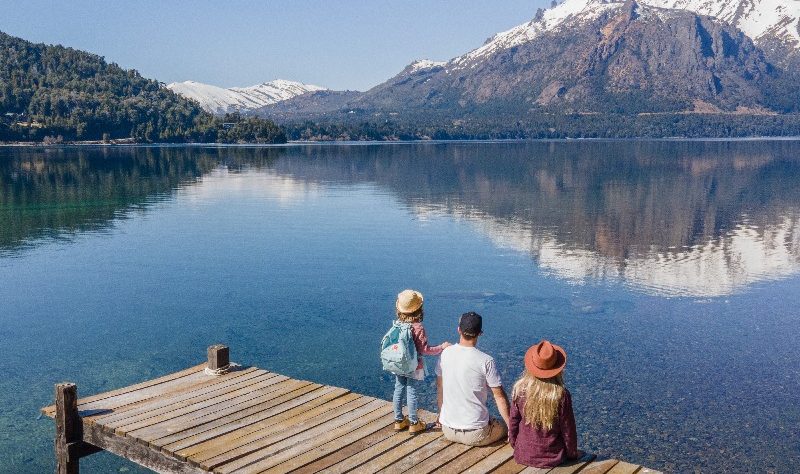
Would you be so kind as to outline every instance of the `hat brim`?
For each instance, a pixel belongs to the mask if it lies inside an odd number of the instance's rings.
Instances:
[[[530,374],[538,378],[551,378],[556,376],[564,370],[566,364],[567,356],[565,350],[561,347],[553,344],[552,346],[556,353],[556,365],[550,369],[542,369],[534,365],[532,359],[526,356],[524,361],[526,369]]]
[[[396,301],[396,310],[401,313],[407,314],[409,313],[413,313],[423,306],[423,301],[421,300],[419,305],[415,307],[411,308],[401,308],[399,304],[399,301]]]

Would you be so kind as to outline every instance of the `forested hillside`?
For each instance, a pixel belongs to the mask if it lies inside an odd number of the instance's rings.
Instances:
[[[270,121],[236,116],[217,118],[203,111],[196,102],[180,97],[156,81],[144,78],[135,70],[127,70],[96,55],[66,47],[35,44],[0,32],[0,141],[16,140],[22,141],[99,140],[131,138],[141,142],[253,142],[264,143],[285,142],[286,138],[281,128]]]

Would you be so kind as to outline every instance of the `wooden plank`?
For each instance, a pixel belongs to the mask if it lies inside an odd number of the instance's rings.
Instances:
[[[533,467],[529,466],[519,472],[522,472],[522,474],[546,474],[550,472],[553,468],[547,467]]]
[[[197,456],[202,452],[208,452],[216,448],[222,443],[233,445],[244,443],[236,440],[250,434],[261,431],[272,426],[277,426],[286,420],[302,415],[334,400],[347,398],[354,399],[359,395],[347,392],[343,394],[337,391],[327,391],[327,387],[318,386],[316,390],[308,394],[314,397],[301,404],[287,403],[282,403],[265,410],[263,418],[256,422],[250,422],[238,424],[230,429],[226,428],[224,433],[217,433],[201,441],[193,443],[189,446],[175,451],[175,455],[186,458]],[[295,396],[295,392],[291,392],[283,397]]]
[[[596,459],[581,470],[581,474],[605,474],[615,466],[619,461],[614,459],[610,459],[598,460]]]
[[[289,379],[272,386],[270,391],[241,403],[207,407],[203,409],[173,418],[154,425],[148,426],[127,433],[127,435],[136,438],[144,444],[149,444],[155,439],[186,430],[213,420],[219,419],[246,408],[275,398],[301,387],[309,385],[320,386],[304,381],[294,381]]]
[[[128,438],[116,436],[103,430],[98,426],[92,424],[84,426],[83,439],[86,442],[143,466],[156,472],[175,474],[206,474],[208,473],[184,461],[175,459],[163,453],[148,448],[140,444],[133,442]]]
[[[340,425],[349,423],[364,417],[372,417],[377,410],[379,416],[386,416],[392,409],[389,403],[383,400],[371,399],[365,404],[361,405],[361,400],[354,401],[350,406],[344,405],[340,410],[348,409],[320,423],[315,423],[313,427],[307,426],[301,429],[294,429],[284,430],[250,445],[250,449],[257,446],[257,451],[251,451],[245,455],[223,461],[208,460],[202,467],[226,474],[233,472],[287,449],[300,443],[305,443]],[[321,417],[317,417],[316,422]]]
[[[316,435],[312,434],[307,441],[297,437],[291,441],[296,443],[286,449],[278,450],[270,454],[265,458],[255,463],[247,465],[244,470],[249,473],[257,473],[264,472],[286,461],[294,460],[311,450],[318,449],[325,445],[331,444],[333,449],[345,446],[355,437],[356,439],[386,426],[390,419],[393,424],[393,419],[389,415],[393,413],[393,406],[384,402],[375,410],[366,414],[347,415],[352,419],[347,422],[345,417],[339,417],[326,424],[320,425],[314,429],[320,434]],[[365,426],[372,426],[366,431],[362,431]],[[279,469],[278,472],[286,472],[285,469]],[[225,465],[222,470],[224,473]]]
[[[637,474],[664,474],[660,471],[659,471],[645,467],[641,467],[639,471],[637,471]]]
[[[315,439],[315,446],[300,453],[292,453],[292,457],[281,463],[264,471],[266,473],[288,472],[297,470],[331,454],[352,450],[355,444],[361,442],[360,446],[369,446],[362,441],[371,438],[371,435],[377,435],[377,440],[384,439],[394,432],[393,428],[394,420],[387,417],[381,417],[358,428],[345,431],[339,428],[332,431],[329,437],[334,440],[320,445]],[[373,437],[371,443],[375,443],[375,438]]]
[[[358,394],[351,393],[327,402],[311,410],[306,411],[287,420],[275,423],[268,420],[217,438],[202,446],[203,450],[190,457],[190,461],[197,462],[203,467],[209,469],[209,464],[218,465],[240,457],[264,446],[264,443],[271,443],[293,435],[372,401]]]
[[[443,438],[441,432],[436,431],[432,431],[412,436],[408,434],[412,439],[396,448],[388,451],[381,455],[371,460],[367,465],[372,472],[402,472],[426,459],[430,456],[448,446],[450,442]]]
[[[608,474],[633,474],[637,472],[640,468],[640,466],[622,461],[619,461],[610,471],[609,469]]]
[[[150,412],[159,406],[163,406],[169,403],[179,403],[183,401],[204,397],[208,394],[224,390],[228,387],[244,383],[248,380],[277,377],[277,374],[254,368],[250,368],[238,373],[237,377],[231,378],[210,380],[189,388],[121,407],[109,413],[103,413],[84,418],[91,418],[93,422],[105,425],[120,419]]]
[[[189,368],[154,379],[113,390],[82,398],[78,400],[78,409],[81,410],[83,405],[93,402],[150,387],[203,371],[207,365],[204,363]],[[51,405],[41,409],[41,412],[48,417],[54,417],[55,411],[55,405]]]
[[[573,474],[580,471],[594,460],[596,456],[586,454],[578,460],[565,463],[553,468],[548,471],[549,474]]]
[[[203,372],[196,372],[174,380],[167,381],[163,383],[153,386],[88,403],[82,404],[79,403],[79,411],[84,412],[90,411],[111,410],[130,404],[157,397],[180,390],[190,390],[197,385],[210,380],[221,380],[238,376],[239,369],[218,377],[207,375]]]
[[[409,435],[407,431],[395,433],[378,443],[367,448],[333,465],[329,466],[318,472],[329,474],[339,474],[356,469],[361,469],[365,464],[370,463],[376,458],[385,453],[396,450],[405,443],[416,439]],[[440,433],[423,433],[416,437],[429,438],[428,442],[442,434]]]
[[[309,403],[321,395],[332,394],[331,399],[348,393],[346,389],[308,385],[257,405],[249,407],[229,415],[159,439],[154,440],[149,444],[160,447],[164,451],[178,451],[215,437],[223,435],[240,428],[279,414],[301,405],[307,409],[315,407]]]
[[[492,453],[482,460],[478,462],[465,471],[466,472],[472,474],[486,473],[492,471],[513,458],[513,449],[508,443],[496,451]]]
[[[527,467],[516,462],[513,457],[496,468],[491,472],[494,474],[517,474],[524,471],[526,469],[531,469],[533,473],[542,474],[546,473],[550,471],[550,469],[542,469]]]
[[[474,447],[433,471],[435,473],[442,474],[465,471],[475,464],[501,448],[505,445],[501,443],[496,443],[498,444],[480,447]]]
[[[147,412],[108,423],[103,423],[104,427],[113,429],[118,434],[123,434],[198,411],[210,407],[220,407],[226,404],[234,404],[252,399],[275,391],[277,385],[289,379],[282,376],[278,376],[267,379],[261,379],[250,385],[229,387],[229,391],[214,394],[208,398],[197,400],[189,400],[188,403],[170,404],[163,406],[154,406],[152,412]]]
[[[384,443],[390,438],[394,436],[398,444],[408,439],[408,436],[401,437],[401,433],[396,433],[393,429],[393,419],[390,425],[372,434],[324,456],[309,464],[299,467],[294,468],[293,474],[309,474],[319,472],[344,460],[349,458],[353,458],[367,449]]]
[[[103,412],[93,415],[84,416],[84,420],[106,426],[116,423],[123,419],[152,413],[156,410],[163,409],[173,404],[187,404],[185,402],[192,402],[206,398],[212,394],[225,390],[229,387],[249,383],[255,379],[268,379],[281,377],[277,374],[255,370],[234,378],[200,383],[196,387],[190,387],[167,393],[113,409],[109,412]]]
[[[397,463],[396,465],[384,470],[384,472],[401,473],[411,469],[416,473],[424,474],[428,474],[472,448],[471,446],[458,443],[452,443],[443,449],[437,452],[420,463],[412,465],[406,469],[403,465],[403,462]],[[444,437],[439,439],[444,441]]]

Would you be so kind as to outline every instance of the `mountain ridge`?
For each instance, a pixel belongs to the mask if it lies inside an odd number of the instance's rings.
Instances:
[[[335,116],[334,104],[339,106],[338,113],[368,117],[412,115],[422,120],[436,116],[446,121],[482,117],[493,120],[502,115],[509,124],[533,114],[605,114],[711,113],[769,115],[800,110],[797,69],[793,70],[787,48],[800,57],[800,31],[796,31],[800,17],[800,3],[786,0],[741,0],[733,10],[727,2],[692,0],[649,0],[617,2],[594,0],[568,0],[548,10],[539,10],[533,20],[491,37],[482,46],[445,62],[415,61],[387,81],[342,103],[327,103],[326,111],[308,109],[309,95],[304,98],[305,109],[293,115],[294,119]],[[774,59],[775,51],[764,51],[746,33],[731,23],[739,22],[759,35],[759,42],[780,49],[782,61]],[[769,4],[782,6],[775,14],[760,17],[756,8]],[[280,104],[281,119],[292,116],[293,99]],[[268,106],[256,111],[263,116],[274,117],[276,108]],[[728,17],[727,22],[701,12],[713,12]]]
[[[306,93],[327,90],[323,87],[299,82],[279,79],[247,87],[238,87],[224,88],[195,81],[174,82],[167,85],[167,88],[180,95],[198,102],[204,110],[217,115],[236,112],[247,113],[255,109],[293,98]]]
[[[710,16],[739,28],[757,44],[761,42],[780,42],[795,53],[800,52],[800,2],[792,0],[740,0],[736,3],[718,0],[638,0],[637,4],[671,10],[685,10],[704,16]],[[540,9],[532,20],[495,35],[480,47],[446,62],[448,66],[453,65],[458,66],[501,50],[511,48],[532,40],[544,31],[553,31],[573,19],[593,20],[606,11],[624,7],[626,1],[592,0],[566,0],[547,10]]]

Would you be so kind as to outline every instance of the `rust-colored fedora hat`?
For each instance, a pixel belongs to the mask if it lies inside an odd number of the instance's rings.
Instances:
[[[529,348],[525,355],[524,361],[527,371],[537,378],[550,378],[559,374],[565,367],[567,358],[564,349],[559,346],[552,344],[546,340],[542,340],[537,344]]]

